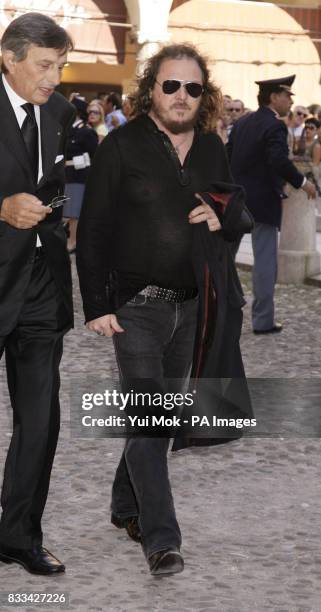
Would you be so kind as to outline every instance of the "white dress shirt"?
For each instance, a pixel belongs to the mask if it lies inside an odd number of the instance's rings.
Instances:
[[[19,96],[11,87],[6,79],[4,74],[2,74],[2,81],[10,102],[14,110],[19,127],[21,129],[24,120],[26,116],[26,112],[22,107],[23,104],[27,103],[27,101]],[[42,161],[41,140],[40,113],[39,105],[34,105],[35,117],[38,129],[38,184],[43,175]],[[42,245],[39,237],[37,234],[37,247]]]

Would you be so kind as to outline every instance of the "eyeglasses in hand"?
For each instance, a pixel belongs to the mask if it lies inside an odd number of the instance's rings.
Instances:
[[[66,201],[70,200],[70,197],[64,196],[57,196],[53,198],[50,203],[47,204],[47,206],[53,209],[58,207],[63,206]]]

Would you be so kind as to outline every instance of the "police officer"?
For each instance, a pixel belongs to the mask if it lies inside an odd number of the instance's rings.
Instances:
[[[288,158],[287,129],[281,118],[287,115],[292,104],[292,94],[291,87],[296,75],[292,75],[287,77],[256,82],[259,86],[258,102],[259,106],[258,110],[239,119],[233,128],[227,147],[235,182],[244,186],[247,194],[247,205],[255,220],[255,225],[252,235],[252,241],[254,258],[253,275],[253,288],[254,298],[252,306],[252,319],[253,331],[257,334],[276,333],[282,331],[282,325],[274,320],[274,291],[277,275],[278,230],[281,224],[283,186],[286,181],[296,188],[305,190],[309,198],[315,198],[315,187],[296,168]]]

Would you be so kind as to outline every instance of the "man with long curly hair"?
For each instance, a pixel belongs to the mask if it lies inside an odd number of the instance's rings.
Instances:
[[[212,129],[221,104],[221,93],[211,81],[205,59],[189,44],[167,45],[149,60],[132,99],[133,117],[126,126],[112,132],[99,147],[91,171],[79,224],[77,260],[87,328],[102,336],[113,337],[117,360],[122,380],[151,379],[165,387],[165,380],[185,380],[190,369],[196,325],[198,297],[191,257],[193,225],[205,222],[212,233],[222,227],[213,209],[198,194],[214,181],[231,181],[223,143]],[[183,570],[184,564],[180,551],[181,535],[175,512],[167,468],[168,438],[128,437],[116,474],[112,495],[112,523],[118,527],[124,527],[131,538],[141,543],[153,575],[175,573]],[[106,281],[110,280],[106,294]]]

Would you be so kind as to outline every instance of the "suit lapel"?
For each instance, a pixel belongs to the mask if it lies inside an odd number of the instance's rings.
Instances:
[[[5,90],[0,72],[0,139],[16,158],[33,183],[34,182],[31,165],[30,164],[28,155],[15,113]]]
[[[43,175],[38,185],[38,188],[42,186],[49,174],[55,162],[55,159],[57,154],[62,132],[62,126],[50,112],[46,104],[40,107],[41,138],[42,148],[42,155]]]

